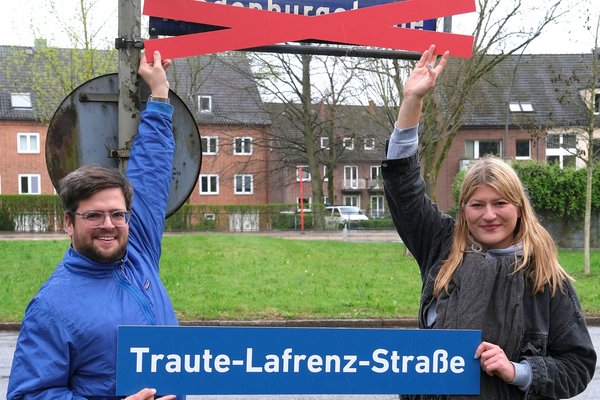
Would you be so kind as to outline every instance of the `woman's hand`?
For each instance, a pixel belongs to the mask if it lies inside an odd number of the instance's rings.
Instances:
[[[414,96],[421,99],[434,87],[437,78],[445,68],[449,55],[449,51],[445,52],[436,66],[435,45],[431,45],[429,49],[424,52],[412,71],[407,80],[404,89],[404,96],[405,98]]]
[[[406,81],[403,94],[404,94],[396,123],[396,127],[402,129],[416,126],[419,122],[423,105],[423,100],[426,95],[435,85],[437,77],[441,74],[445,67],[449,56],[449,52],[445,52],[437,65],[435,65],[437,57],[434,53],[435,49],[435,45],[431,45],[429,49],[424,52]]]
[[[483,342],[476,348],[475,357],[480,359],[480,362],[482,370],[491,376],[497,376],[507,383],[513,382],[515,377],[515,368],[511,361],[508,358],[502,348],[497,345],[487,342]]]

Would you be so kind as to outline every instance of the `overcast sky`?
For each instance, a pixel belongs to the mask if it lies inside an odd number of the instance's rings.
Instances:
[[[62,32],[60,24],[55,16],[48,13],[50,0],[1,0],[0,10],[4,20],[0,24],[0,45],[13,45],[32,46],[35,36],[46,38],[51,46],[71,47],[70,42]],[[582,27],[582,17],[586,9],[590,9],[591,24],[595,27],[600,15],[600,0],[573,0],[576,7],[569,18],[549,27],[545,33],[530,45],[527,52],[534,53],[580,53],[589,52],[594,42],[592,33]],[[92,17],[94,26],[106,25],[101,34],[105,46],[111,46],[117,34],[117,10],[118,0],[98,0]],[[76,8],[80,0],[57,0],[57,6],[61,15],[67,23],[71,20],[71,27],[75,24],[72,10]],[[547,0],[523,0],[538,5],[543,4]],[[32,33],[32,25],[37,33]],[[310,4],[309,0],[304,1]]]

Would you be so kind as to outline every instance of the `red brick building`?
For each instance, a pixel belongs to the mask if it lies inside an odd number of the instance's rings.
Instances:
[[[171,88],[186,104],[197,122],[203,145],[203,162],[200,175],[188,201],[197,204],[264,204],[269,202],[267,187],[267,149],[258,143],[264,142],[265,129],[270,125],[269,115],[261,109],[261,102],[256,85],[251,76],[248,60],[243,53],[224,53],[219,55],[193,58],[193,64],[186,60],[176,60],[168,73]],[[36,94],[25,79],[19,80],[10,79],[6,70],[0,76],[0,194],[56,194],[46,167],[45,146],[48,126],[38,122],[34,111]],[[10,60],[14,53],[33,55],[36,49],[7,46],[0,46],[0,62],[10,66]]]
[[[299,129],[289,117],[294,105],[263,104],[244,53],[232,52],[177,61],[169,71],[170,88],[187,104],[198,125],[202,143],[202,166],[198,180],[187,201],[193,204],[220,205],[236,204],[251,205],[274,203],[299,204],[301,197],[309,210],[313,202],[311,190],[316,181],[308,167],[306,144]],[[582,147],[576,136],[584,121],[581,110],[588,110],[586,100],[591,98],[598,116],[600,89],[589,90],[584,79],[589,76],[590,55],[571,55],[527,55],[511,57],[499,64],[482,79],[466,104],[463,123],[444,160],[435,190],[437,203],[444,211],[452,208],[451,188],[455,175],[473,160],[490,153],[512,160],[534,160],[558,162],[562,166],[581,165],[574,153]],[[326,204],[356,205],[372,216],[384,215],[386,211],[380,174],[380,166],[393,122],[374,106],[338,106],[334,108],[314,104],[315,137],[311,147],[322,177],[331,171],[330,177],[321,181]],[[0,74],[0,194],[55,194],[46,169],[44,152],[47,126],[37,122],[32,107],[35,94],[25,80],[11,79],[5,68]],[[14,47],[0,46],[0,62],[5,66]],[[450,61],[446,74],[450,77],[454,72]],[[441,102],[452,93],[441,93]]]
[[[46,168],[44,152],[47,130],[47,126],[30,120],[6,120],[0,120],[0,194],[51,194],[55,193],[54,189]]]
[[[453,142],[443,163],[436,187],[436,201],[441,209],[448,210],[454,205],[451,195],[451,189],[454,178],[461,168],[465,168],[474,160],[491,153],[513,162],[525,160],[536,160],[542,162],[555,162],[562,166],[583,167],[583,162],[578,156],[587,144],[582,138],[582,128],[589,124],[590,106],[596,119],[595,127],[599,127],[600,87],[594,87],[592,77],[592,54],[530,54],[510,56],[487,73],[479,82],[464,105],[465,112],[461,127]],[[451,59],[444,74],[452,81],[453,74],[461,74]],[[440,93],[442,102],[454,93],[450,91]]]

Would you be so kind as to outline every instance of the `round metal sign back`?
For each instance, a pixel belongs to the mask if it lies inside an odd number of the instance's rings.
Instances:
[[[94,164],[118,168],[120,155],[118,135],[118,99],[119,85],[118,74],[109,74],[92,79],[78,87],[65,98],[56,111],[49,125],[45,151],[47,168],[54,187],[57,188],[60,179],[82,165]],[[171,215],[184,204],[196,185],[202,162],[202,153],[200,135],[194,117],[183,101],[171,90],[169,97],[174,108],[173,121],[173,130],[176,147],[173,166],[172,179],[166,213],[167,217]],[[142,104],[140,112],[144,110],[149,90],[142,81],[141,94]]]

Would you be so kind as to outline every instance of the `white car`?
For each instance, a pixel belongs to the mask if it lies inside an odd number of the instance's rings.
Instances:
[[[326,216],[341,221],[339,222],[356,221],[364,221],[369,219],[358,207],[352,206],[327,206],[326,209]]]

